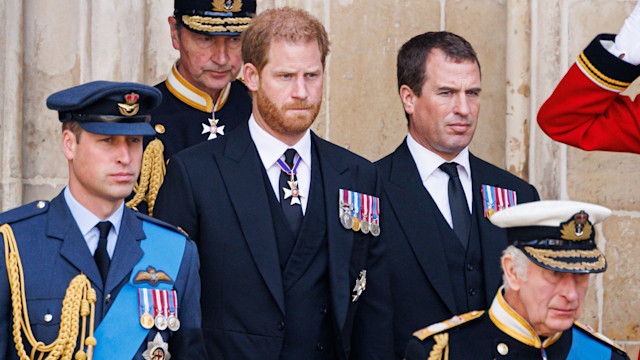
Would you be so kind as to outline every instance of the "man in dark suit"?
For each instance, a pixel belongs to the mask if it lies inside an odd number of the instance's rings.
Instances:
[[[328,35],[321,23],[302,9],[270,9],[257,16],[243,36],[244,75],[253,100],[253,113],[248,123],[222,138],[192,147],[174,156],[168,166],[166,180],[159,193],[155,215],[181,227],[197,242],[201,259],[203,327],[209,358],[216,359],[389,359],[391,355],[390,295],[385,269],[381,262],[384,240],[356,227],[363,222],[378,225],[378,218],[373,211],[356,211],[360,204],[376,204],[378,189],[376,168],[366,160],[319,138],[309,130],[320,109],[325,59],[329,51]]]
[[[506,246],[505,231],[490,224],[485,214],[514,204],[538,199],[537,190],[524,181],[470,154],[468,147],[475,131],[480,103],[481,79],[479,62],[471,45],[459,36],[446,32],[429,32],[415,37],[403,45],[398,54],[397,68],[399,92],[409,124],[409,133],[405,141],[392,153],[377,163],[384,189],[381,201],[382,233],[394,235],[387,243],[393,299],[394,349],[397,358],[401,358],[410,335],[426,323],[436,323],[454,315],[476,309],[485,309],[500,285],[500,253]]]
[[[48,107],[59,112],[59,118],[63,122],[62,147],[69,166],[69,185],[50,202],[38,201],[0,214],[0,234],[4,244],[0,251],[0,359],[22,359],[49,352],[54,357],[64,354],[74,359],[135,359],[202,358],[204,351],[200,329],[201,314],[199,303],[200,285],[198,272],[199,262],[195,245],[174,227],[135,212],[124,206],[124,198],[130,193],[139,173],[142,151],[142,136],[152,134],[148,112],[160,102],[160,91],[146,85],[100,81],[82,85],[53,94],[47,100]],[[44,347],[54,342],[53,347]]]
[[[251,100],[246,86],[237,77],[242,67],[241,48],[241,34],[248,27],[256,10],[256,0],[175,0],[174,14],[168,18],[173,48],[179,51],[180,56],[164,81],[154,86],[162,92],[162,102],[153,110],[151,124],[157,133],[144,137],[144,161],[150,166],[144,167],[133,198],[127,202],[127,206],[135,206],[139,211],[152,215],[157,194],[163,180],[166,161],[179,151],[196,144],[222,136],[247,121],[251,113]]]

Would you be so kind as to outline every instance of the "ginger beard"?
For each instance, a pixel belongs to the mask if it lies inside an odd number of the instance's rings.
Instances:
[[[296,135],[305,132],[314,122],[320,110],[322,99],[315,103],[310,103],[307,101],[294,101],[286,104],[279,108],[277,106],[260,87],[256,92],[256,98],[258,111],[266,125],[279,134]],[[303,112],[299,109],[307,109]]]

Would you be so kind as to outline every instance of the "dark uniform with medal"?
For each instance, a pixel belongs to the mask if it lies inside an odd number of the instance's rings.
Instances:
[[[242,62],[239,55],[240,43],[239,36],[249,24],[256,8],[255,0],[212,1],[208,0],[176,0],[174,15],[170,20],[174,47],[180,51],[181,57],[173,66],[166,80],[154,86],[162,92],[162,102],[152,113],[151,123],[157,134],[144,137],[145,150],[140,182],[134,190],[135,194],[126,204],[130,207],[134,206],[141,212],[152,215],[157,192],[163,181],[166,162],[175,154],[188,147],[223,136],[241,124],[246,123],[251,113],[251,100],[248,90],[241,80],[236,79]],[[184,36],[193,37],[202,35],[224,39],[224,48],[211,40],[210,48],[198,48],[193,40],[183,41]],[[209,83],[206,76],[214,70],[219,70],[225,74],[215,75],[221,78]],[[191,54],[200,50],[210,59],[203,64],[193,59],[197,56],[206,57],[201,54]],[[238,44],[230,44],[230,39]]]
[[[606,260],[596,245],[594,224],[603,220],[610,215],[611,210],[597,205],[571,201],[541,201],[520,205],[500,211],[491,216],[491,222],[500,227],[506,227],[510,245],[502,259],[502,266],[505,271],[505,284],[497,293],[490,308],[486,311],[473,311],[429,326],[414,333],[415,338],[408,344],[405,356],[406,360],[421,360],[458,359],[579,360],[628,359],[626,353],[609,339],[575,320],[579,315],[589,282],[589,274],[603,272],[606,268]],[[514,271],[521,279],[513,280]],[[522,270],[512,270],[520,265]]]
[[[63,151],[69,162],[69,185],[51,201],[37,201],[0,214],[0,237],[3,241],[0,271],[0,359],[34,358],[49,353],[54,358],[95,359],[184,359],[203,358],[204,352],[200,328],[201,314],[199,302],[200,286],[198,270],[199,261],[195,244],[175,227],[124,207],[124,197],[130,192],[139,170],[143,135],[154,134],[149,122],[149,111],[160,102],[160,91],[142,84],[99,81],[77,86],[51,95],[47,101],[48,108],[58,111],[63,125]]]

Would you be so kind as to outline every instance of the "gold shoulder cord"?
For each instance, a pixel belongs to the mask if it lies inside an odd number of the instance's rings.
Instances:
[[[443,333],[434,336],[435,344],[430,352],[428,360],[448,360],[449,356],[449,348],[448,344],[449,334],[447,333]]]
[[[162,142],[156,138],[148,144],[143,154],[142,161],[140,179],[133,189],[135,196],[125,204],[129,207],[135,207],[143,201],[146,201],[148,205],[149,215],[153,216],[153,210],[158,192],[163,182],[166,171],[165,163],[163,154],[164,150],[164,146]]]
[[[91,360],[96,340],[93,336],[96,293],[87,277],[83,274],[78,275],[71,280],[62,303],[60,327],[57,339],[48,345],[36,340],[32,332],[29,320],[25,290],[23,269],[16,241],[12,229],[7,223],[0,227],[0,232],[4,240],[4,251],[11,292],[13,315],[13,328],[12,332],[18,356],[21,360],[34,360],[39,351],[40,355],[36,358],[41,360],[46,352],[51,353],[44,359],[49,360],[55,360],[59,359],[68,360],[72,358],[78,336],[79,325],[78,316],[82,316],[82,329],[79,349],[75,356],[75,360]],[[32,347],[30,357],[27,356],[22,340],[22,333],[23,329],[25,337]],[[90,314],[89,327],[89,335],[85,340],[86,328],[86,318]],[[82,351],[87,344],[87,352]]]

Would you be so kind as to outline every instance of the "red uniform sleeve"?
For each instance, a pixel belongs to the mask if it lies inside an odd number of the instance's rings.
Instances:
[[[538,122],[543,131],[553,139],[586,150],[601,150],[640,153],[640,96],[633,102],[629,97],[620,95],[619,91],[624,90],[636,76],[637,68],[625,63],[626,67],[621,70],[620,64],[622,60],[613,57],[601,45],[598,38],[580,55],[578,62],[571,67],[548,100],[542,106],[538,114]]]

